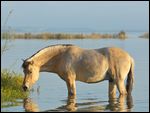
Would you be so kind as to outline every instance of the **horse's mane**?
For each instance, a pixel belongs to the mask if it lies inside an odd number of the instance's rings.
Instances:
[[[22,66],[23,68],[25,63],[26,62],[28,61],[39,54],[43,52],[47,49],[50,50],[48,49],[52,49],[53,51],[54,48],[61,47],[65,47],[74,46],[71,44],[59,44],[55,45],[52,45],[45,47],[41,49],[31,56],[25,60]]]

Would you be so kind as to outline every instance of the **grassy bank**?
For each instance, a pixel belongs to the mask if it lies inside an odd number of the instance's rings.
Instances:
[[[29,93],[28,92],[24,92],[21,87],[22,85],[23,80],[23,76],[21,74],[13,73],[15,72],[10,72],[7,70],[1,70],[1,107],[5,107],[6,106],[2,103],[9,102],[12,106],[12,104],[16,104],[18,98],[19,99],[23,99],[27,97]],[[7,105],[8,107],[8,104]]]
[[[127,37],[126,33],[123,31],[121,31],[117,34],[106,34],[108,33],[104,34],[95,33],[87,34],[77,34],[61,33],[52,33],[48,32],[40,33],[11,33],[11,36],[6,32],[7,33],[2,33],[2,38],[5,39],[9,37],[12,37],[10,38],[13,39],[102,39],[100,38],[104,39],[102,38],[107,39],[107,38],[122,39],[126,39]]]

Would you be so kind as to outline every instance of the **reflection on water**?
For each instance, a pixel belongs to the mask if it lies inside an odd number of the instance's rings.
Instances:
[[[92,112],[109,111],[118,112],[122,111],[127,112],[131,111],[131,110],[133,106],[133,100],[131,95],[121,95],[117,98],[113,98],[109,97],[109,99],[108,104],[105,104],[101,105],[101,103],[106,103],[103,101],[97,101],[91,102],[90,99],[87,98],[88,101],[89,99],[89,102],[77,103],[76,102],[76,98],[74,97],[68,97],[68,99],[66,101],[66,105],[63,105],[54,109],[44,111],[47,112],[58,112],[73,111],[84,112],[82,111],[87,112]],[[23,106],[25,110],[25,111],[30,112],[36,112],[41,110],[38,107],[37,103],[36,103],[30,98],[26,98],[25,100],[24,98],[24,102]]]
[[[39,110],[39,108],[37,104],[30,98],[26,98],[25,97],[23,106],[26,112],[38,112]]]
[[[120,95],[118,98],[118,99],[113,98],[115,99],[111,98],[109,101],[108,109],[110,109],[110,111],[116,111],[114,112],[118,111],[116,112],[120,111],[124,111],[128,112],[132,110],[131,109],[133,106],[133,100],[131,95],[126,95],[128,96],[124,95],[126,96],[123,95]]]

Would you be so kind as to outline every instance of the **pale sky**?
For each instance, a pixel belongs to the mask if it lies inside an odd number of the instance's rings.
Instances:
[[[8,20],[7,25],[7,26],[16,27],[37,27],[64,28],[87,28],[95,30],[109,31],[122,30],[144,30],[148,31],[149,29],[149,2],[147,1],[119,1],[121,2],[115,1],[117,2],[111,1],[90,1],[92,2],[86,1],[69,1],[63,2],[65,1],[42,1],[38,2],[32,1],[2,1],[1,8],[1,23],[3,24],[7,17],[9,11],[13,9],[13,11]]]

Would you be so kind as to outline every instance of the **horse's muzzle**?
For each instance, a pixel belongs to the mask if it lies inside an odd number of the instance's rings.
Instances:
[[[22,86],[22,87],[24,91],[27,91],[28,87],[25,85]]]

